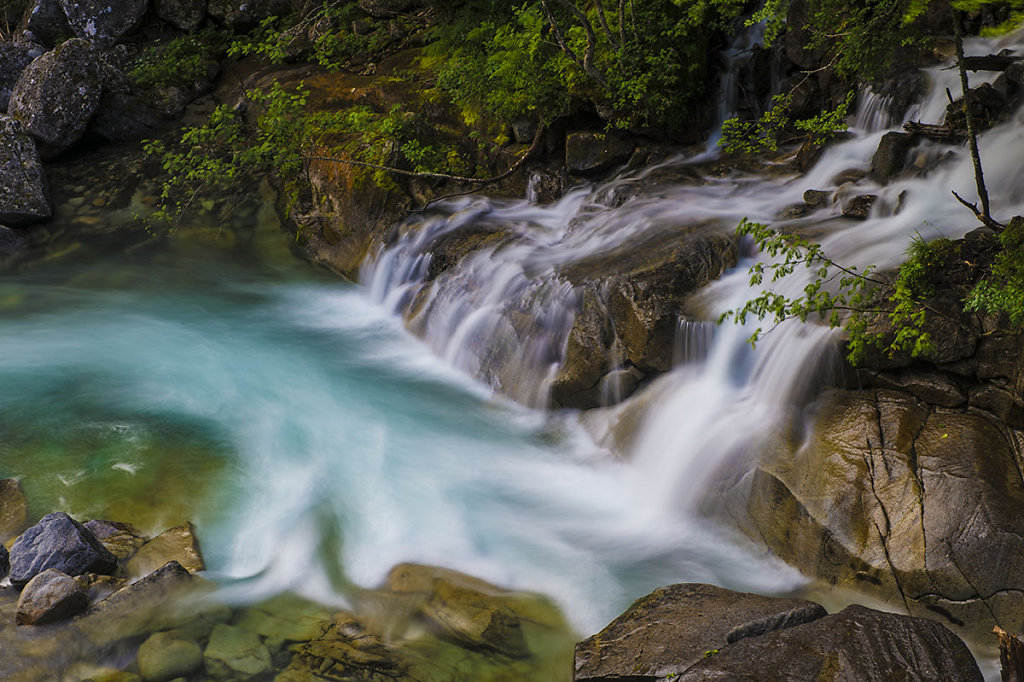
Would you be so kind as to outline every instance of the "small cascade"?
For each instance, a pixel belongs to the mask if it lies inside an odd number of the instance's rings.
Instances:
[[[854,130],[864,133],[872,133],[887,129],[898,123],[902,123],[903,112],[893,112],[894,98],[891,96],[885,96],[877,94],[870,86],[861,93],[854,118],[850,127]]]
[[[707,357],[712,346],[718,325],[713,322],[704,320],[695,320],[681,316],[677,323],[676,337],[673,356],[673,365],[678,366],[703,362]]]

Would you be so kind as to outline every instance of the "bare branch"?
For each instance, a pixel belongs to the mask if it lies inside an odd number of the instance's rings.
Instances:
[[[970,203],[962,197],[955,191],[951,192],[959,202],[970,210],[981,223],[997,231],[1005,230],[1005,226],[982,212],[975,203]]]
[[[593,0],[593,4],[595,7],[597,12],[599,23],[607,38],[612,47],[617,48],[620,46],[616,44],[616,38],[610,29],[600,0]]]

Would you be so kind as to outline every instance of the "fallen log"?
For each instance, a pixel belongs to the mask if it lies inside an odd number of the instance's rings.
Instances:
[[[948,142],[962,142],[966,137],[965,132],[955,127],[948,124],[939,125],[922,123],[922,122],[909,121],[905,123],[903,127],[906,132],[913,134],[922,136],[932,140]]]

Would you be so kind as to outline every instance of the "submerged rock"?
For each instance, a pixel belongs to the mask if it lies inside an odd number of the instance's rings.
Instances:
[[[9,114],[22,123],[26,132],[40,142],[40,154],[45,158],[52,157],[70,147],[81,138],[90,119],[98,107],[102,87],[96,52],[88,40],[72,39],[35,60],[24,70],[13,91],[9,107]]]
[[[39,573],[52,568],[72,576],[80,575],[87,572],[110,573],[117,567],[116,558],[82,525],[63,512],[49,514],[19,537],[11,548],[11,583],[18,586],[24,585]]]
[[[180,677],[186,677],[200,668],[203,663],[203,652],[198,644],[175,633],[169,632],[160,632],[152,634],[140,647],[138,653],[138,664],[139,672],[145,682],[164,682]]]
[[[27,527],[28,513],[27,499],[22,489],[20,482],[16,479],[0,479],[0,543],[4,543],[9,539],[15,537]],[[0,240],[4,233],[0,230]]]
[[[0,262],[12,256],[16,253],[23,247],[25,242],[18,233],[14,230],[0,224]],[[2,541],[3,530],[0,530],[0,541]],[[0,529],[4,525],[0,520]],[[4,513],[0,510],[0,514]],[[1,510],[3,505],[0,505]]]
[[[660,588],[640,599],[599,633],[578,644],[576,648],[574,681],[579,682],[596,682],[600,680],[653,680],[657,678],[675,677],[732,642],[813,621],[826,615],[824,608],[807,600],[774,598],[735,592],[706,584],[679,584]]]
[[[99,45],[111,45],[135,28],[140,22],[148,7],[148,0],[121,0],[114,2],[107,0],[60,0],[70,28],[78,37],[90,40]]]
[[[25,132],[23,126],[12,118],[0,115],[0,222],[15,226],[20,226],[49,219],[53,215],[46,176],[34,142]],[[5,514],[0,511],[0,522]],[[13,241],[8,234],[8,243]],[[4,530],[1,526],[0,533]]]
[[[264,673],[270,667],[271,661],[270,653],[255,633],[236,627],[220,624],[213,628],[206,648],[203,654],[203,660],[207,673],[215,679],[229,679],[246,680]]]
[[[40,573],[31,579],[24,588],[17,603],[16,621],[18,625],[41,625],[67,619],[84,611],[88,605],[88,599],[85,591],[77,581],[65,573],[51,568]]]
[[[682,682],[721,680],[815,680],[821,682],[852,680],[859,682],[888,682],[895,680],[927,682],[938,680],[949,682],[982,682],[981,672],[964,642],[940,624],[928,620],[877,611],[856,605],[809,623],[771,632],[759,637],[746,639],[712,652],[676,679]]]

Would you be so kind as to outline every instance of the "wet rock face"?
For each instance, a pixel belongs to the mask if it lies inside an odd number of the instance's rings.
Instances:
[[[20,26],[22,33],[22,41],[36,42],[50,49],[73,35],[69,25],[60,0],[31,0],[28,4]]]
[[[202,666],[202,649],[193,641],[181,638],[174,633],[160,632],[152,635],[140,646],[138,654],[138,667],[143,679],[149,682],[160,682],[190,675]]]
[[[55,569],[51,568],[38,574],[24,587],[18,602],[16,614],[17,625],[41,625],[67,619],[84,611],[88,604],[88,598],[84,589],[75,579]]]
[[[584,286],[583,304],[571,331],[565,360],[552,386],[552,400],[557,406],[584,408],[599,406],[602,396],[601,381],[608,372],[618,369],[635,369],[640,377],[666,371],[672,366],[678,322],[686,301],[691,294],[717,277],[737,260],[736,238],[716,231],[712,226],[692,226],[654,232],[621,245],[606,253],[585,258],[562,269],[561,275],[572,283]]]
[[[18,121],[6,116],[0,116],[0,222],[16,227],[48,219],[53,214],[46,177],[34,141],[25,133],[24,128]]]
[[[90,520],[84,524],[84,527],[94,534],[98,541],[120,561],[126,560],[132,557],[140,547],[146,543],[146,539],[137,528],[130,524],[100,520]]]
[[[93,41],[99,45],[112,45],[137,26],[148,8],[148,0],[119,0],[115,2],[108,0],[60,0],[69,25],[76,36]]]
[[[908,153],[915,142],[914,137],[907,133],[893,131],[885,134],[882,138],[871,162],[871,175],[874,180],[885,183],[900,174],[905,168]]]
[[[595,682],[601,680],[652,680],[682,673],[703,659],[707,653],[726,646],[729,642],[812,621],[825,616],[826,612],[820,605],[800,599],[779,599],[735,592],[706,584],[679,584],[660,588],[640,599],[599,633],[578,644],[576,648],[574,681],[579,682]]]
[[[27,133],[40,142],[40,153],[45,159],[54,156],[67,149],[80,139],[99,103],[102,87],[96,52],[87,40],[72,39],[35,60],[24,70],[11,96],[9,114],[22,123]]]
[[[82,525],[63,512],[49,514],[19,537],[11,549],[11,583],[17,586],[25,585],[34,577],[46,570],[52,568],[72,576],[80,575],[87,572],[110,573],[116,568],[116,558]]]
[[[982,675],[966,645],[945,627],[932,621],[876,611],[859,606],[851,606],[840,613],[827,616],[813,622],[771,632],[761,637],[745,639],[718,650],[696,664],[676,679],[687,682],[748,679],[841,681],[878,682],[897,680],[916,681],[945,680],[951,682],[981,682]]]
[[[795,452],[783,451],[763,463],[751,478],[748,508],[752,535],[766,542],[775,553],[807,573],[836,584],[875,592],[915,614],[944,619],[952,625],[972,624],[982,636],[997,622],[1020,622],[1024,617],[1024,565],[1019,560],[1024,548],[1024,486],[1017,457],[1024,434],[981,412],[960,412],[927,405],[900,391],[831,391],[821,401],[810,442]]]
[[[6,113],[13,89],[24,69],[36,58],[42,55],[45,49],[38,45],[30,43],[14,43],[0,42],[0,113]]]

